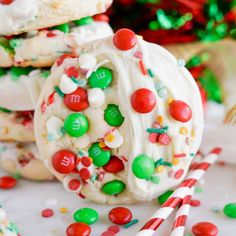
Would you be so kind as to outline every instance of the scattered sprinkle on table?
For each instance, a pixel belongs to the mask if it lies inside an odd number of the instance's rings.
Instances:
[[[43,210],[42,211],[41,213],[42,217],[48,218],[53,216],[54,215],[54,211],[52,209],[48,208],[47,208]]]

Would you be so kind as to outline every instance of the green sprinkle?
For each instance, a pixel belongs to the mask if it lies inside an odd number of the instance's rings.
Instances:
[[[148,69],[148,72],[151,78],[154,78],[155,77],[153,71],[150,69]]]
[[[167,132],[167,130],[163,128],[157,129],[159,128],[149,128],[148,127],[147,132],[152,133],[154,133],[163,134]]]
[[[129,228],[135,224],[136,224],[140,221],[137,219],[135,219],[131,221],[125,225],[124,226],[125,229]]]
[[[169,190],[167,191],[158,197],[157,200],[158,201],[160,205],[164,204],[167,200],[173,193],[175,191],[171,190]]]
[[[85,17],[78,20],[75,20],[74,23],[79,26],[92,24],[93,22],[93,18],[89,16],[87,17]]]
[[[46,70],[42,72],[41,71],[41,76],[45,78],[45,79],[49,77],[50,73],[51,72]]]
[[[161,165],[166,166],[172,167],[174,165],[172,163],[168,162],[162,162]]]
[[[64,93],[62,92],[58,86],[55,86],[54,88],[56,92],[57,92],[59,96],[64,97]]]
[[[69,24],[67,23],[62,24],[57,26],[55,26],[51,28],[57,30],[64,32],[65,33],[69,33],[70,29]]]
[[[196,188],[195,186],[195,191],[193,192],[198,193],[202,193],[203,191],[202,187],[197,186]]]
[[[15,38],[14,40],[14,38],[10,40],[9,41],[10,46],[14,49],[21,46],[23,41],[22,39]]]
[[[163,162],[163,158],[160,159],[155,162],[155,167],[156,167],[162,164]]]
[[[11,113],[12,111],[8,109],[1,107],[0,108],[0,112]]]
[[[160,182],[160,177],[158,176],[153,176],[148,180],[155,184],[159,184]]]
[[[79,82],[76,78],[72,77],[69,78],[76,84],[79,84]]]
[[[21,173],[19,172],[17,172],[13,174],[10,175],[17,180],[21,179],[22,177]]]

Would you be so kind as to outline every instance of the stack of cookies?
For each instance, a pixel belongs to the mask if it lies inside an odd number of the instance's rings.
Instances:
[[[50,74],[50,68],[54,62],[61,63],[66,56],[76,56],[76,48],[80,47],[89,41],[108,36],[113,33],[109,25],[107,16],[102,14],[111,5],[111,0],[90,0],[88,1],[80,0],[2,0],[0,2],[0,142],[0,166],[6,171],[18,177],[23,177],[34,180],[47,180],[52,178],[52,174],[45,168],[43,163],[38,159],[39,155],[35,144],[33,118],[35,106],[42,87]]]

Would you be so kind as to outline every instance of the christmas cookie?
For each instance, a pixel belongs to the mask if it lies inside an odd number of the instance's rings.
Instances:
[[[13,142],[9,143],[5,142],[0,142],[0,167],[7,172],[19,177],[27,178],[28,179],[38,181],[49,180],[53,178],[52,174],[48,170],[44,165],[42,161],[39,160],[39,155],[38,150],[35,143],[19,143]]]
[[[13,112],[10,111],[2,108],[0,108],[0,141],[13,141],[26,142],[30,142],[35,140],[34,136],[33,119],[33,111],[29,111]]]
[[[94,21],[92,17],[86,17],[68,24],[67,23],[48,29],[30,32],[25,34],[8,39],[4,38],[0,38],[0,55],[2,59],[0,62],[0,67],[8,67],[13,65],[23,67],[29,66],[40,67],[50,67],[60,55],[68,53],[72,53],[74,48],[90,41],[109,36],[114,33],[108,23],[104,20],[108,20],[106,16],[100,17],[96,16],[96,21]]]
[[[45,81],[49,74],[49,70],[35,69],[29,67],[25,68],[17,67],[11,67],[10,69],[6,69],[0,68],[0,106],[9,110],[16,111],[34,110],[36,102],[42,87]]]
[[[19,34],[23,32],[28,32],[34,30],[53,26],[57,25],[78,19],[87,16],[91,16],[100,13],[105,12],[107,8],[112,4],[112,0],[91,0],[87,1],[81,0],[2,0],[0,3],[0,35],[12,35]]]
[[[185,67],[179,65],[177,59],[160,46],[146,42],[127,29],[121,29],[112,37],[96,41],[80,49],[78,57],[68,56],[61,57],[52,68],[52,72],[42,90],[36,110],[35,121],[35,132],[37,143],[44,161],[49,169],[63,184],[67,191],[80,193],[86,198],[97,202],[111,204],[130,203],[136,200],[151,200],[165,191],[181,182],[185,176],[192,160],[199,147],[201,141],[203,125],[203,116],[201,99],[197,85]],[[52,102],[48,105],[48,99],[53,97]]]
[[[17,227],[13,223],[9,222],[7,218],[6,217],[6,213],[1,207],[0,210],[0,236],[19,236]]]

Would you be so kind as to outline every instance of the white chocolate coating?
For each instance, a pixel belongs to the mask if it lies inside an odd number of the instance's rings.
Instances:
[[[201,141],[203,126],[203,115],[200,95],[197,87],[193,79],[187,70],[183,67],[179,67],[175,58],[160,46],[148,43],[138,38],[137,44],[132,50],[126,51],[118,50],[113,43],[112,36],[103,40],[99,40],[87,45],[82,50],[83,53],[90,53],[96,56],[98,64],[111,69],[113,73],[113,80],[112,85],[104,90],[106,96],[105,103],[98,109],[88,108],[82,112],[88,118],[90,125],[88,133],[79,138],[73,138],[66,134],[58,140],[49,141],[45,139],[47,132],[45,128],[46,121],[53,115],[63,120],[72,113],[63,103],[63,99],[56,94],[54,103],[47,107],[45,111],[41,112],[41,105],[53,91],[54,86],[58,84],[62,75],[66,67],[78,65],[78,59],[67,59],[59,68],[55,65],[52,69],[52,74],[44,87],[36,110],[35,123],[36,140],[41,153],[47,166],[62,182],[66,176],[59,173],[52,166],[51,159],[54,153],[62,149],[67,149],[76,152],[81,149],[86,151],[92,143],[102,138],[114,129],[105,122],[103,116],[106,108],[108,104],[114,104],[119,105],[120,110],[125,118],[124,124],[116,128],[124,139],[122,143],[119,135],[118,142],[114,144],[116,148],[111,150],[112,154],[121,157],[125,157],[128,161],[124,163],[126,169],[116,174],[106,173],[103,180],[88,181],[82,188],[82,192],[87,198],[98,202],[111,204],[128,203],[138,200],[152,200],[160,194],[181,182],[185,175],[192,160],[192,155],[194,155],[198,149]],[[153,177],[159,178],[159,184],[153,182],[135,177],[131,169],[133,161],[139,154],[144,154],[150,157],[154,162],[162,158],[166,162],[171,163],[174,155],[184,153],[186,157],[179,159],[179,163],[171,167],[165,167],[162,172],[156,172]],[[141,88],[147,88],[155,94],[156,104],[155,108],[150,112],[146,114],[141,114],[135,111],[131,105],[130,98],[133,92]],[[167,146],[149,142],[149,135],[146,130],[152,126],[156,119],[157,115],[164,117],[164,125],[169,127],[168,134],[173,141]],[[174,120],[170,115],[168,111],[168,101],[170,98],[176,100],[181,100],[186,102],[192,109],[192,119],[185,123]],[[101,190],[101,186],[112,180],[119,180],[126,184],[126,190],[119,194],[114,196],[107,195]],[[147,68],[151,68],[155,76],[151,77],[143,75],[139,66],[139,59],[134,56],[136,52],[142,53],[144,63]],[[179,169],[185,172],[177,179],[173,178]],[[165,93],[158,94],[159,88],[156,92],[156,87],[161,87],[165,88]],[[185,135],[179,133],[182,126],[188,131]]]
[[[17,236],[17,232],[15,232],[15,231],[6,217],[6,215],[5,211],[1,208],[0,209],[0,236]]]

